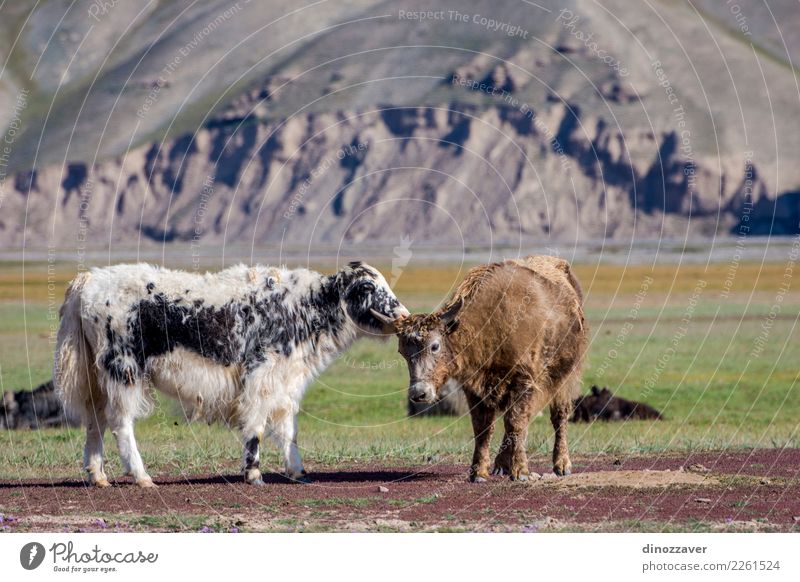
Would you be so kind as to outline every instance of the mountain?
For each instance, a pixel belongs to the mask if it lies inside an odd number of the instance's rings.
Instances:
[[[10,247],[75,247],[138,243],[337,245],[341,243],[419,241],[447,245],[616,239],[621,240],[800,233],[800,80],[800,11],[795,0],[771,1],[754,6],[709,0],[457,2],[292,1],[93,1],[14,2],[0,7],[0,125],[7,127],[0,153],[0,241]]]

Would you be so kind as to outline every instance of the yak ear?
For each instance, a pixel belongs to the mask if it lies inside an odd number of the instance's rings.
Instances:
[[[447,326],[451,326],[451,324],[456,323],[456,319],[460,311],[463,307],[464,303],[463,297],[459,297],[459,298],[442,313],[441,313],[439,317],[442,322]]]
[[[445,325],[445,334],[449,335],[456,331],[459,327],[459,322],[456,318],[455,320],[452,320],[446,324]]]
[[[441,322],[445,325],[445,334],[450,334],[456,331],[460,325],[457,317],[464,304],[463,297],[460,297],[439,316]]]

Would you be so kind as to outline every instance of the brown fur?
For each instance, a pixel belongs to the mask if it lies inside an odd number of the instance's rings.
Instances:
[[[554,473],[561,475],[568,474],[571,466],[567,448],[567,424],[574,399],[578,394],[581,369],[587,345],[587,331],[583,315],[581,289],[566,261],[552,257],[534,256],[472,268],[444,309],[428,315],[412,315],[397,325],[401,351],[409,363],[412,387],[416,384],[431,385],[436,393],[449,377],[462,384],[470,407],[475,438],[475,448],[470,475],[472,481],[483,481],[489,474],[489,445],[496,415],[504,414],[505,437],[494,462],[494,472],[525,480],[529,473],[525,448],[528,426],[532,417],[549,404],[552,424],[556,434],[553,455]],[[448,322],[448,312],[456,309],[462,305],[454,320]],[[441,346],[438,352],[432,352],[436,343]]]

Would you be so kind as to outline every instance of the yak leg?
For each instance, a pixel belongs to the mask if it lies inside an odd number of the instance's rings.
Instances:
[[[514,446],[513,441],[510,437],[509,432],[509,417],[506,413],[504,417],[504,424],[505,432],[504,437],[494,461],[492,474],[497,475],[511,475],[512,455]]]
[[[108,424],[106,415],[107,401],[106,393],[100,388],[100,384],[94,376],[93,371],[87,367],[93,365],[90,361],[85,364],[87,372],[84,389],[86,396],[83,402],[84,409],[81,413],[81,417],[86,427],[86,438],[84,450],[84,469],[88,475],[90,483],[98,487],[109,487],[110,485],[104,469],[104,435]]]
[[[111,430],[116,439],[122,465],[125,473],[133,477],[137,485],[144,488],[155,487],[154,483],[146,471],[135,440],[134,431],[134,421],[147,407],[144,389],[141,381],[134,381],[132,385],[126,385],[114,382],[109,384],[109,392],[114,391],[114,395],[110,398],[111,404],[108,409],[108,419]]]
[[[494,429],[495,409],[489,406],[479,397],[471,394],[467,394],[474,434],[474,452],[469,477],[471,482],[485,482],[489,475],[489,446]]]
[[[84,451],[84,469],[88,473],[91,484],[100,487],[108,487],[110,484],[104,470],[104,435],[107,425],[105,413],[102,407],[99,408],[92,403],[87,403],[86,428],[87,436]]]
[[[258,368],[240,378],[243,395],[238,406],[237,412],[239,427],[244,447],[242,468],[245,482],[250,485],[261,486],[265,485],[260,467],[260,451],[268,418],[265,399],[264,395],[274,392],[273,386],[266,380],[264,368]]]
[[[550,414],[551,422],[555,432],[555,437],[553,453],[553,470],[556,475],[561,476],[565,476],[571,474],[571,462],[569,458],[567,436],[568,421],[572,411],[573,402],[570,397],[568,390],[561,390],[556,395],[550,407]]]
[[[255,406],[250,413],[242,421],[241,432],[244,444],[243,467],[244,478],[246,483],[258,486],[264,485],[260,468],[260,446],[264,433],[266,421],[256,408]]]
[[[497,475],[509,475],[512,480],[527,481],[530,475],[526,450],[526,445],[530,415],[523,402],[511,407],[504,415],[504,427],[505,433],[501,447],[495,459],[493,473]]]
[[[271,435],[277,446],[283,454],[284,458],[286,475],[290,480],[306,483],[311,482],[304,469],[297,445],[297,423],[296,414],[289,410],[287,410],[278,418],[274,420],[272,427]]]
[[[509,475],[512,480],[527,481],[530,475],[526,450],[526,444],[529,424],[532,411],[532,404],[533,390],[525,381],[516,385],[516,389],[511,392],[511,402],[504,414],[504,438],[494,464],[494,474]]]
[[[258,430],[244,431],[244,451],[243,470],[246,483],[253,485],[264,485],[260,468],[260,442],[262,432]]]
[[[133,419],[126,417],[121,418],[115,417],[111,422],[111,429],[116,438],[120,456],[125,473],[131,475],[134,479],[137,485],[144,488],[155,487],[151,477],[147,474],[135,440]]]

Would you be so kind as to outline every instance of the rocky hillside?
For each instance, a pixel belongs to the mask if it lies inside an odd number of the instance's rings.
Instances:
[[[0,241],[9,246],[96,246],[138,242],[239,243],[334,246],[342,242],[422,240],[447,245],[728,235],[797,233],[800,216],[800,167],[795,160],[800,140],[800,89],[795,68],[800,12],[790,0],[734,9],[729,3],[668,0],[632,4],[623,0],[514,2],[315,2],[302,6],[289,2],[75,2],[16,3],[2,8],[0,54],[6,64],[0,77],[0,124],[7,126],[4,150],[0,147]]]

